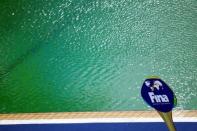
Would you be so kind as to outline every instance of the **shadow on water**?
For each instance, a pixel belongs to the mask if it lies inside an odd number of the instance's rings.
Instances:
[[[0,80],[1,80],[9,74],[9,72],[10,72],[14,69],[20,64],[23,63],[24,60],[28,57],[34,54],[40,50],[44,44],[38,44],[29,50],[27,50],[25,54],[23,54],[19,57],[11,64],[2,71],[0,73]]]
[[[47,45],[49,40],[54,38],[54,37],[58,36],[59,33],[57,32],[62,32],[60,31],[64,29],[65,28],[60,28],[59,24],[60,25],[65,21],[60,21],[55,24],[57,25],[51,26],[54,28],[51,28],[45,36],[43,40],[38,40],[33,48],[30,49],[26,51],[27,52],[23,54],[19,57],[11,64],[6,67],[2,70],[0,70],[0,82],[13,70],[19,65],[23,63],[24,60],[31,56],[35,54],[40,51],[43,47],[43,46]]]

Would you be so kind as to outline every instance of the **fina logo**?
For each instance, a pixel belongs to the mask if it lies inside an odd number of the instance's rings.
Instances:
[[[156,82],[155,80],[152,87],[150,81],[146,81],[145,84],[146,86],[150,88],[152,92],[148,92],[150,98],[152,103],[169,103],[169,99],[168,99],[167,95],[156,95],[154,94],[154,90],[158,90],[158,91],[163,89],[162,84],[160,81],[156,80]]]

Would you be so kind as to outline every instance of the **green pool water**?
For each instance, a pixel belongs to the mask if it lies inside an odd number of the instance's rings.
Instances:
[[[150,75],[155,75],[160,76],[163,80],[169,84],[176,94],[178,101],[177,109],[197,109],[197,5],[195,0],[140,0],[135,1],[129,0],[32,0],[0,0],[0,113],[37,112],[95,111],[117,111],[140,110],[151,110],[141,98],[140,93],[141,86],[145,78]]]

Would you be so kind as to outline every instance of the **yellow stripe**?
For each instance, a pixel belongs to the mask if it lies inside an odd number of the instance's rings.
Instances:
[[[158,76],[148,76],[145,78],[149,79],[154,78],[152,79],[156,78],[154,79],[160,79],[160,77]]]

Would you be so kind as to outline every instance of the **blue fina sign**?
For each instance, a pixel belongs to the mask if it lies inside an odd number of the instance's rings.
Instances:
[[[165,82],[158,78],[148,78],[150,79],[146,79],[143,84],[141,90],[141,95],[146,102],[152,107],[161,112],[167,112],[171,111],[174,106],[175,105],[174,100],[175,97],[173,92]]]

